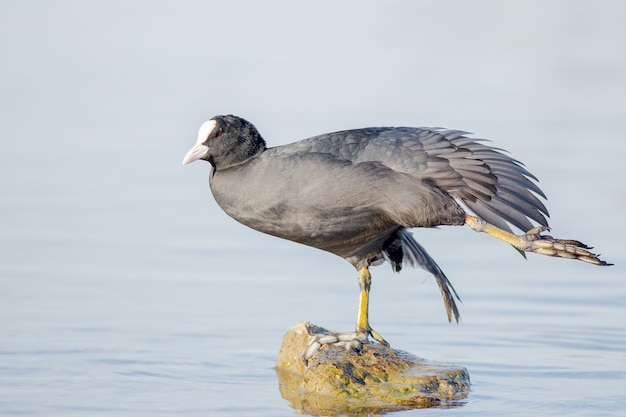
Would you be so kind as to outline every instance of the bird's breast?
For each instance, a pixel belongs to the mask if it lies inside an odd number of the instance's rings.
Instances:
[[[335,253],[342,256],[385,234],[396,226],[381,211],[377,202],[368,197],[365,189],[360,190],[352,184],[341,184],[341,177],[332,177],[333,173],[316,170],[305,176],[300,173],[304,166],[278,169],[261,164],[254,164],[249,166],[215,172],[210,178],[211,189],[216,201],[227,214],[239,222],[258,231]]]

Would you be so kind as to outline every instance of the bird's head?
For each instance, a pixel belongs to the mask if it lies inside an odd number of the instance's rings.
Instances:
[[[260,135],[254,125],[239,117],[231,115],[216,116],[205,122],[200,127],[196,143],[183,158],[183,166],[200,159],[208,161],[216,168],[222,168],[241,163],[254,156],[264,151],[266,147],[265,142]]]

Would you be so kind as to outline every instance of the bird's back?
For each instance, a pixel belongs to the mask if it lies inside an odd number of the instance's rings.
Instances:
[[[524,168],[522,164],[499,149],[486,145],[484,140],[469,138],[466,132],[436,128],[378,127],[342,131],[320,135],[274,149],[284,154],[319,152],[356,163],[370,161],[377,161],[395,171],[408,174],[426,183],[430,183],[460,200],[474,212],[488,221],[506,230],[510,230],[507,222],[524,231],[533,227],[532,220],[542,225],[547,225],[547,209],[537,196],[545,197],[540,188],[532,181],[537,179]]]

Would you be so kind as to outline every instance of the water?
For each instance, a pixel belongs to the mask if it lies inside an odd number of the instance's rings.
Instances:
[[[527,262],[503,243],[465,228],[415,231],[416,237],[438,261],[463,299],[461,324],[448,325],[434,280],[414,269],[395,276],[386,265],[373,269],[371,323],[392,345],[424,357],[468,367],[473,383],[471,394],[460,408],[407,411],[397,415],[623,415],[626,404],[626,299],[623,207],[626,202],[624,155],[626,58],[621,52],[626,36],[626,8],[620,2],[528,2],[514,9],[498,2],[319,3],[305,7],[286,2],[219,2],[29,3],[4,1],[0,39],[3,60],[0,65],[2,150],[0,157],[0,415],[160,415],[289,416],[295,413],[280,396],[273,367],[284,332],[300,319],[338,330],[351,329],[356,315],[357,287],[354,269],[340,258],[250,231],[222,214],[207,189],[207,165],[179,166],[202,121],[214,114],[232,112],[249,118],[274,145],[332,130],[375,125],[439,125],[478,132],[526,163],[548,195],[554,234],[593,243],[614,266],[606,268],[530,255]]]

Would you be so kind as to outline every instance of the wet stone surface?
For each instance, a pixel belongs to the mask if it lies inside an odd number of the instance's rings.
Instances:
[[[303,363],[302,356],[310,342],[317,335],[330,331],[306,322],[299,322],[286,333],[276,365],[282,395],[296,411],[314,415],[376,413],[430,407],[459,405],[468,395],[470,388],[470,378],[466,369],[452,364],[436,362],[417,357],[413,354],[374,343],[365,344],[359,353],[336,346],[324,346],[308,360],[307,364]]]

